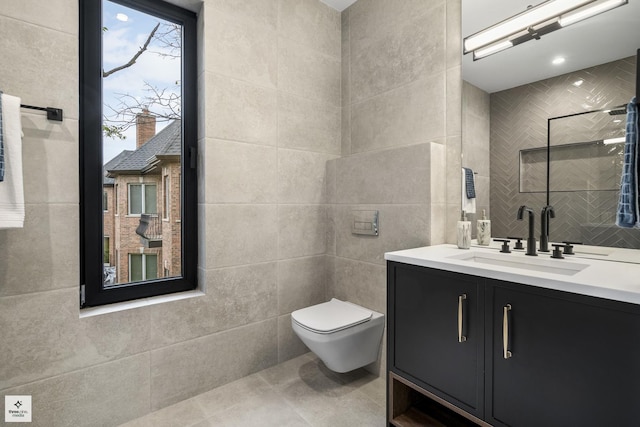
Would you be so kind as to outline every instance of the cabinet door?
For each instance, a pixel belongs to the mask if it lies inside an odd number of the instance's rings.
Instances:
[[[393,302],[392,312],[392,366],[426,389],[474,415],[481,416],[483,409],[483,371],[484,320],[481,310],[483,299],[480,285],[475,277],[419,267],[396,264],[392,271],[390,297]],[[462,332],[459,338],[459,324]]]
[[[566,293],[515,285],[491,282],[494,286],[487,288],[487,322],[492,324],[492,334],[487,333],[486,413],[490,421],[498,425],[544,427],[563,426],[639,426],[638,404],[640,397],[640,317],[636,306]],[[507,347],[511,357],[504,355],[505,331],[508,338]],[[494,307],[489,315],[490,301]]]

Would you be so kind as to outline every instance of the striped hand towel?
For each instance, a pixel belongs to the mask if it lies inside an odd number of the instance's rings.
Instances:
[[[638,184],[637,180],[638,174],[637,166],[638,148],[638,107],[636,103],[636,99],[634,96],[627,107],[626,130],[623,165],[620,187],[618,206],[616,216],[616,225],[623,228],[632,228],[637,226],[638,220]]]

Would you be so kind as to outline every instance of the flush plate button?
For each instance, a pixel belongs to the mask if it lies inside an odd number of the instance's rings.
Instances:
[[[353,210],[352,213],[353,218],[352,223],[352,234],[363,235],[369,235],[378,236],[379,232],[379,227],[378,223],[379,219],[379,210]]]

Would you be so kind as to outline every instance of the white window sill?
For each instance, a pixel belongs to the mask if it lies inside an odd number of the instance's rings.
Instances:
[[[203,296],[206,294],[200,290],[191,290],[193,291],[188,291],[164,295],[111,304],[98,307],[93,307],[85,308],[80,310],[80,318],[84,318],[107,314],[159,304],[191,298]]]

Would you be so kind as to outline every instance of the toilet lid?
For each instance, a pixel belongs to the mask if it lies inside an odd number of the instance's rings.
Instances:
[[[335,298],[330,301],[295,311],[291,314],[293,319],[301,326],[319,333],[329,333],[363,323],[371,319],[373,312],[356,305],[336,299]]]

